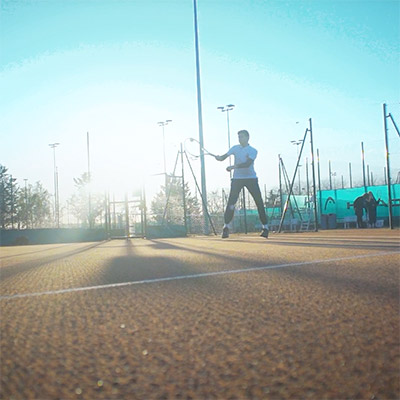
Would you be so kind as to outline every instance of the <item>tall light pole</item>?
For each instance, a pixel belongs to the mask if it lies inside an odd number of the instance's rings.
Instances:
[[[364,188],[364,192],[367,193],[367,186],[365,172],[365,159],[364,144],[365,143],[361,142],[361,149],[362,163],[363,181]]]
[[[87,171],[88,177],[88,206],[89,222],[89,226],[90,230],[93,226],[92,225],[92,213],[91,208],[92,210],[91,203],[91,179],[90,160],[90,149],[89,132],[87,132],[87,155],[88,173]]]
[[[351,189],[353,187],[352,180],[352,169],[351,162],[349,162],[349,184]]]
[[[227,116],[227,123],[228,141],[228,150],[231,148],[230,133],[229,111],[231,111],[234,109],[235,105],[231,104],[227,104],[229,105],[217,107],[217,109],[221,110],[221,112],[226,112]],[[229,158],[229,164],[231,167],[231,158]],[[232,179],[232,171],[230,171],[230,176]]]
[[[202,112],[201,90],[200,77],[200,65],[199,46],[198,33],[197,10],[197,1],[193,0],[194,12],[194,22],[195,44],[196,66],[197,99],[198,111],[199,140],[200,146],[200,153],[201,175],[202,201],[203,214],[204,224],[204,230],[206,235],[210,234],[209,233],[209,226],[207,204],[206,176],[205,170],[204,149],[203,129]]]
[[[25,183],[24,191],[25,209],[24,216],[26,227],[26,228],[30,227],[28,225],[28,205],[27,188],[27,178],[24,178],[24,185]]]
[[[229,105],[217,107],[217,109],[221,110],[221,112],[226,112],[227,114],[227,120],[228,138],[228,148],[232,147],[231,146],[230,139],[230,128],[229,115],[229,111],[231,111],[234,109],[235,105],[231,104],[227,104]]]
[[[165,140],[165,126],[172,122],[172,120],[167,120],[159,122],[158,121],[158,125],[162,127],[163,141],[163,157],[164,167],[165,185],[165,190],[167,190],[167,180],[166,161]]]
[[[10,181],[11,207],[11,226],[13,230],[14,228],[14,192],[13,187],[14,183],[16,180],[16,178],[13,178],[11,174],[10,177]]]
[[[299,140],[293,140],[290,142],[294,145],[296,145],[297,153],[297,158],[299,155],[299,151],[298,146],[302,144],[303,142],[303,140],[301,139]],[[300,169],[301,165],[299,163],[298,168],[299,166],[298,171],[299,189],[299,195],[301,195],[301,184],[300,173]]]
[[[57,172],[56,161],[55,150],[58,145],[60,145],[60,143],[53,143],[48,145],[53,149],[54,174],[54,203],[55,223],[58,229],[59,227],[59,209],[58,188],[58,181]]]

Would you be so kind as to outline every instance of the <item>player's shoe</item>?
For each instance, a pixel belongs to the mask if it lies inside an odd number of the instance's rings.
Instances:
[[[224,227],[222,233],[222,238],[228,238],[229,236],[229,229],[226,227]]]
[[[268,238],[269,232],[269,230],[267,229],[262,229],[260,236],[266,238]]]

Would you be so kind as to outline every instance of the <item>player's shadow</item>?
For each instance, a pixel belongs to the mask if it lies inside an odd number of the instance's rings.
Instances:
[[[206,271],[193,263],[181,261],[172,255],[167,257],[161,253],[156,252],[144,255],[140,254],[135,248],[136,246],[130,241],[126,241],[126,255],[115,257],[99,271],[101,282],[98,284],[109,284],[150,280],[198,275]],[[158,250],[186,250],[170,244],[158,242],[154,242],[149,245]],[[210,279],[207,284],[212,284]]]

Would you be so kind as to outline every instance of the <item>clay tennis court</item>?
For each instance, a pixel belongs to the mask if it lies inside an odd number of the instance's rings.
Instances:
[[[400,395],[399,273],[400,249],[399,230],[373,229],[293,234],[273,234],[266,240],[255,235],[233,235],[225,241],[215,236],[151,240],[120,240],[92,243],[4,247],[0,249],[1,271],[1,399],[366,399],[397,399]]]

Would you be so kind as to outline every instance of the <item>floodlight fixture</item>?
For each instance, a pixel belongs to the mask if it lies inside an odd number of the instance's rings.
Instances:
[[[220,112],[228,112],[234,109],[235,105],[233,104],[229,104],[225,106],[220,106],[216,108],[222,111]]]
[[[301,139],[297,140],[294,140],[290,141],[291,143],[295,145],[299,145],[303,143],[303,140]]]
[[[164,121],[158,122],[159,127],[160,126],[164,126],[167,125],[171,122],[173,121],[171,120],[166,120]]]

